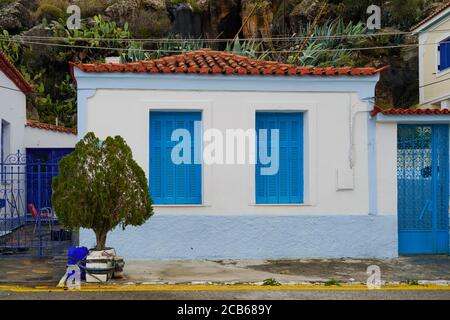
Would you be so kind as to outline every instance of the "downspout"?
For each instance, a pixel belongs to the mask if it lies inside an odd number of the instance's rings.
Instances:
[[[368,141],[368,178],[369,200],[369,215],[378,215],[378,196],[377,192],[378,188],[377,179],[377,163],[376,130],[376,118],[369,115],[367,119]],[[371,107],[373,107],[374,103],[372,99],[368,102]]]
[[[353,102],[350,93],[349,95],[350,100],[349,115],[349,123],[350,145],[348,158],[350,170],[353,170],[356,164],[355,153],[355,122],[356,116],[360,113],[368,113],[367,120],[368,160],[368,181],[369,215],[376,215],[378,210],[377,207],[377,181],[376,158],[376,120],[369,115],[370,111],[373,107],[373,98],[363,98],[362,101],[369,105],[369,109],[359,110],[354,110],[357,106],[359,102]]]

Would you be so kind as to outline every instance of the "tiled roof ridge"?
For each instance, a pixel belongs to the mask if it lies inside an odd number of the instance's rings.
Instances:
[[[417,28],[421,26],[427,22],[431,20],[442,12],[449,8],[450,8],[450,0],[448,3],[441,6],[436,9],[428,16],[416,24],[412,27],[409,29],[412,31],[416,30]]]
[[[62,126],[44,123],[36,120],[27,120],[26,126],[34,128],[46,130],[59,132],[71,134],[77,134],[77,130],[73,128],[69,128]]]
[[[380,113],[384,115],[450,115],[450,110],[448,109],[430,108],[393,108],[395,107],[389,108],[382,108],[378,106],[375,106],[373,110],[371,112],[371,116],[375,116]]]
[[[25,79],[21,73],[13,64],[5,54],[0,50],[0,70],[3,71],[8,78],[26,95],[30,94],[33,90],[31,84]]]
[[[136,62],[126,63],[70,63],[73,76],[73,68],[76,67],[84,72],[95,72],[99,73],[116,72],[149,73],[169,73],[192,74],[212,74],[235,75],[274,75],[297,76],[309,75],[314,76],[369,76],[378,74],[390,66],[386,66],[381,68],[369,67],[322,67],[300,66],[273,61],[267,61],[254,59],[241,55],[208,49],[201,49],[196,51],[192,51],[151,60],[144,60]]]

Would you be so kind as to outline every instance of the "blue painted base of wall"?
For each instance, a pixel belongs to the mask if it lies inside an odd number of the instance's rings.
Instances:
[[[141,227],[129,227],[124,231],[117,229],[110,233],[106,244],[115,248],[118,254],[128,259],[157,260],[181,259],[258,259],[293,258],[337,258],[344,257],[367,258],[390,258],[398,256],[397,227],[397,216],[341,215],[333,216],[155,216]],[[95,244],[95,237],[91,230],[80,230],[80,244],[91,247]]]

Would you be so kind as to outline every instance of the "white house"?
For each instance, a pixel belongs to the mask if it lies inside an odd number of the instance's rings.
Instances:
[[[0,50],[0,96],[1,144],[2,162],[9,155],[19,151],[24,154],[27,148],[73,148],[76,142],[76,130],[53,125],[46,124],[26,119],[26,96],[32,93],[32,87],[4,54]]]
[[[419,46],[419,81],[420,105],[432,105],[445,108],[450,108],[450,11],[450,2],[449,2],[438,8],[431,14],[412,28],[412,33],[418,36]]]
[[[385,114],[373,106],[375,87],[382,69],[368,68],[316,68],[262,61],[227,53],[204,49],[155,60],[123,64],[72,64],[72,71],[78,87],[78,138],[91,131],[100,137],[121,135],[132,148],[134,157],[149,177],[149,188],[155,207],[155,215],[144,226],[113,231],[107,242],[127,258],[144,259],[297,258],[302,257],[394,257],[406,251],[399,245],[398,172],[409,172],[407,168],[399,169],[397,154],[412,147],[397,147],[397,124],[402,116]],[[95,242],[92,231],[81,230],[80,243],[91,247]],[[431,121],[448,122],[450,118],[447,114],[420,117],[425,124]],[[412,177],[419,182],[428,175],[428,162],[423,162],[421,174]],[[448,203],[442,221],[446,225],[448,253]],[[179,153],[179,147],[185,142],[193,144]],[[410,136],[417,139],[415,132],[424,128],[415,126]],[[424,141],[420,150],[430,150],[431,138],[429,147]],[[174,149],[176,154],[186,162],[174,161]],[[448,152],[440,160],[448,163]],[[402,158],[410,161],[412,152]],[[407,198],[414,203],[414,192]],[[430,170],[434,172],[436,166],[430,164]],[[268,139],[259,132],[267,132]],[[278,140],[279,148],[272,147]],[[278,152],[278,162],[273,156]]]
[[[14,220],[26,216],[27,203],[31,199],[27,189],[27,178],[24,169],[27,156],[34,159],[38,158],[45,161],[54,155],[60,156],[73,149],[77,140],[76,130],[42,123],[26,119],[26,96],[32,93],[32,87],[4,54],[0,50],[0,148],[1,152],[0,159],[0,236],[8,233],[17,226]],[[4,243],[0,241],[0,250]]]

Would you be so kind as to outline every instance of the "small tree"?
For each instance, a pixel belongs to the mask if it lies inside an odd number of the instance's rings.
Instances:
[[[76,146],[74,151],[59,161],[59,174],[53,179],[53,191],[52,202],[59,220],[66,226],[77,228],[81,227],[92,229],[96,236],[96,250],[101,250],[105,248],[107,233],[119,225],[124,229],[129,225],[137,226],[142,224],[153,215],[152,202],[149,193],[147,181],[144,171],[133,159],[131,150],[120,136],[106,138],[106,140],[101,141],[92,133],[88,133]]]

